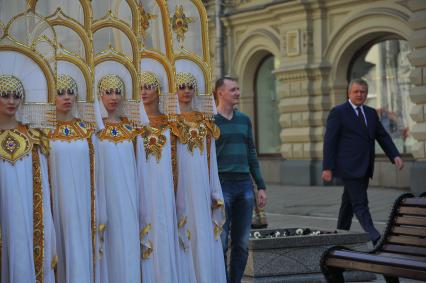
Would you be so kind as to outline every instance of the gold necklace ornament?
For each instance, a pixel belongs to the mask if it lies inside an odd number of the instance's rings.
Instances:
[[[98,132],[97,136],[102,140],[111,141],[115,143],[118,143],[126,141],[131,141],[135,138],[136,134],[136,128],[126,119],[124,119],[120,122],[111,122],[105,121],[105,128]]]
[[[15,162],[30,154],[34,146],[35,145],[39,145],[42,153],[47,153],[48,149],[48,141],[46,135],[39,130],[33,129],[28,129],[26,125],[19,124],[15,129],[0,130],[0,159],[4,161],[10,162],[13,166]]]
[[[30,153],[32,148],[32,144],[27,136],[22,132],[16,129],[9,130],[0,130],[0,158],[13,164],[18,160]]]
[[[161,160],[162,150],[167,141],[167,137],[163,134],[168,127],[169,128],[167,116],[163,115],[149,117],[150,125],[144,126],[141,130],[141,136],[144,142],[144,145],[147,161],[150,155],[154,155],[158,163]]]
[[[162,149],[168,140],[164,134],[165,129],[166,131],[166,127],[161,126],[157,128],[151,126],[147,126],[143,128],[141,136],[143,138],[146,157],[148,159],[150,155],[156,156],[155,157],[158,163],[161,159]]]
[[[57,121],[57,125],[54,131],[49,134],[49,138],[53,140],[68,141],[82,140],[90,137],[94,131],[94,125],[90,123],[83,121],[79,119],[74,119],[70,121]]]

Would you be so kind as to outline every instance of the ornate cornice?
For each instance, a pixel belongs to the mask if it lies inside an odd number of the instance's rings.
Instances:
[[[312,68],[294,69],[290,70],[282,69],[282,68],[275,71],[275,74],[278,80],[285,81],[283,82],[290,81],[297,81],[310,80],[308,81],[317,80],[323,80],[328,79],[330,72],[330,67],[315,67],[317,68]]]

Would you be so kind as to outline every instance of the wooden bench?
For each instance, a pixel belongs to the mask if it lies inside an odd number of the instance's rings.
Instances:
[[[327,281],[335,283],[344,282],[343,272],[347,270],[357,270],[383,274],[387,283],[393,283],[399,282],[399,277],[421,280],[426,282],[426,192],[416,198],[411,194],[403,194],[396,200],[391,212],[387,226],[382,238],[376,247],[371,252],[357,252],[344,247],[338,246],[333,247],[324,252],[320,263],[322,271]]]

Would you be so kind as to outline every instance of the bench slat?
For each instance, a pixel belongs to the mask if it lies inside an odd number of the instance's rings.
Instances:
[[[329,257],[343,258],[348,260],[374,263],[383,265],[396,266],[408,268],[414,268],[424,270],[426,271],[426,262],[420,261],[411,260],[400,258],[386,257],[378,255],[358,252],[339,250],[335,250],[329,254]]]
[[[362,262],[355,262],[350,260],[335,258],[327,258],[326,265],[331,266],[347,269],[353,269],[372,272],[377,273],[381,273],[387,275],[402,277],[419,280],[426,280],[426,270],[415,270],[398,267],[392,266],[384,266],[379,264],[375,264]]]
[[[426,216],[426,207],[422,208],[422,207],[402,206],[401,206],[398,211],[399,214],[410,215]]]
[[[426,247],[426,239],[423,239],[419,237],[403,236],[390,236],[386,238],[386,241],[390,243],[400,244],[404,244],[412,246],[415,246]]]
[[[386,251],[404,254],[410,255],[425,256],[426,256],[426,248],[416,247],[405,246],[401,245],[390,244],[386,244],[382,246],[381,250]]]
[[[407,198],[403,200],[402,204],[405,205],[410,205],[415,206],[426,207],[426,198],[424,197],[420,197],[422,198]]]
[[[426,229],[425,229],[418,227],[408,227],[398,226],[394,226],[391,231],[392,231],[393,234],[397,234],[410,235],[417,236],[426,237]]]
[[[408,255],[397,253],[383,252],[379,252],[381,253],[377,253],[377,255],[391,257],[397,258],[401,258],[410,260],[425,261],[426,263],[426,255],[425,257],[419,256]]]
[[[394,224],[401,225],[409,225],[418,226],[422,226],[426,227],[426,218],[415,217],[403,216],[399,216],[395,218]]]

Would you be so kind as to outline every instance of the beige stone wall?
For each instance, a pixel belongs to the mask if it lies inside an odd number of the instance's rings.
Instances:
[[[350,61],[358,50],[371,41],[389,38],[398,38],[408,40],[410,45],[415,49],[409,58],[415,69],[410,79],[416,86],[411,91],[411,99],[416,105],[410,114],[417,123],[412,130],[413,137],[418,141],[413,151],[414,160],[426,160],[426,1],[418,0],[394,1],[325,0],[295,1],[276,1],[273,6],[271,1],[234,0],[228,2],[228,7],[222,19],[225,29],[225,57],[226,73],[238,76],[242,91],[241,110],[253,116],[253,83],[256,69],[263,57],[270,53],[279,59],[280,65],[275,71],[278,82],[278,89],[281,132],[281,155],[284,160],[322,160],[322,147],[325,123],[329,110],[346,99],[346,78]],[[386,166],[378,164],[380,171],[372,182],[377,185],[388,185],[383,176],[390,173],[396,181],[396,186],[409,187],[409,170],[402,173],[395,173]],[[214,26],[210,24],[211,43],[215,42]],[[208,5],[210,15],[214,15],[214,5]],[[215,52],[212,47],[213,58]]]
[[[410,98],[416,105],[411,112],[411,116],[416,123],[412,130],[412,134],[417,141],[412,152],[414,157],[418,160],[426,160],[426,1],[419,1],[410,0],[406,1],[400,1],[413,12],[408,22],[409,27],[412,31],[408,39],[410,44],[415,50],[410,54],[409,58],[411,63],[415,68],[411,75],[411,79],[415,87],[411,89]]]

